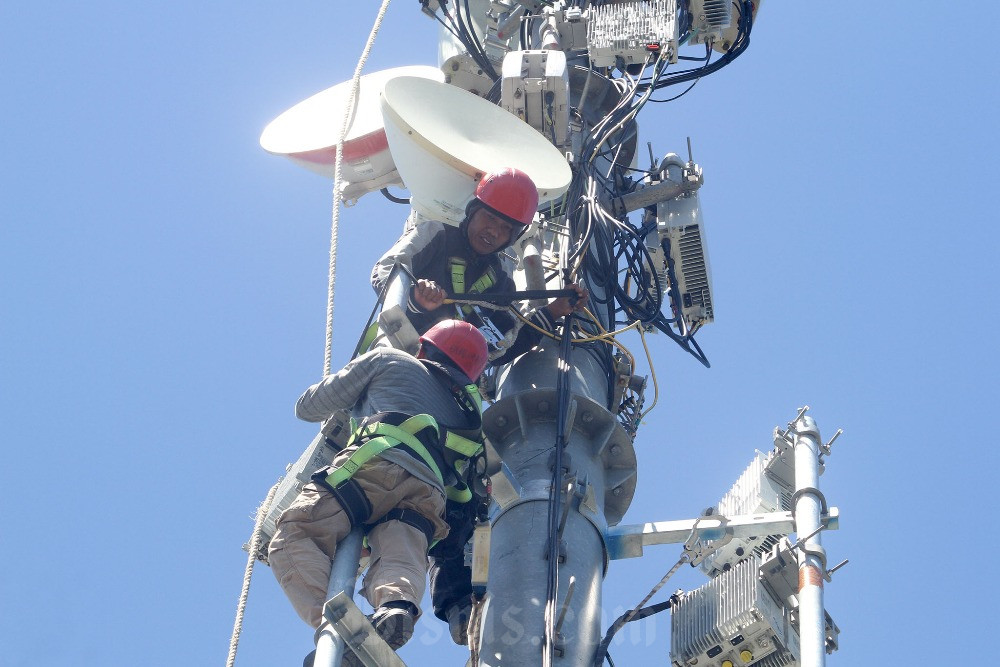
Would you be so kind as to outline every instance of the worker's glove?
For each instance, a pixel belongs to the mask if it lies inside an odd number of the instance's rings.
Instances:
[[[448,608],[446,612],[446,616],[453,641],[457,644],[462,645],[468,645],[468,627],[471,614],[471,600],[467,599]]]

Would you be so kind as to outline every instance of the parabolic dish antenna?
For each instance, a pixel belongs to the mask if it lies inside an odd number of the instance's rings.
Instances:
[[[459,224],[479,180],[488,172],[508,167],[520,168],[530,176],[538,188],[540,205],[554,200],[568,189],[572,176],[567,160],[543,135],[510,113],[462,89],[425,78],[399,76],[385,83],[380,104],[389,147],[398,172],[411,195],[411,205],[419,214],[453,224]]]
[[[348,200],[355,200],[368,192],[401,182],[388,147],[379,107],[380,94],[386,82],[398,76],[443,81],[443,74],[439,69],[429,66],[408,66],[378,71],[361,77],[356,111],[345,137],[342,164],[343,197]],[[329,178],[334,176],[337,145],[352,82],[347,81],[318,93],[287,110],[267,125],[260,138],[261,147],[270,153],[287,157],[298,165]]]

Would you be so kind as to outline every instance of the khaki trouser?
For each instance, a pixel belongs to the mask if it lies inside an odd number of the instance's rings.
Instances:
[[[269,546],[268,558],[272,571],[300,617],[315,629],[322,624],[322,610],[326,600],[332,561],[338,543],[351,531],[351,525],[339,502],[325,487],[309,482],[293,503],[278,519],[275,534]],[[368,542],[371,549],[371,563],[362,588],[362,595],[376,608],[389,601],[406,600],[418,608],[426,586],[428,544],[425,534],[414,527],[399,521],[388,521],[377,526],[368,533]],[[393,508],[412,509],[433,522],[436,540],[444,538],[449,530],[444,518],[445,498],[438,489],[415,477],[398,465],[377,458],[365,464],[353,477],[360,485],[372,506],[369,522],[375,522]],[[342,452],[333,462],[337,464],[347,457]]]

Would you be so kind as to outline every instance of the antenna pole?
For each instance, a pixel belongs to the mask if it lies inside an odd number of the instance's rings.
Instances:
[[[821,457],[820,435],[814,419],[801,413],[793,427],[795,474],[794,516],[797,535],[801,541],[798,558],[799,572],[799,592],[800,666],[805,667],[821,667],[825,666],[826,629],[823,593],[826,555],[821,543],[821,516],[826,503],[819,489],[819,476],[821,472]]]
[[[353,597],[363,536],[361,528],[355,528],[339,543],[332,564],[330,582],[327,594],[328,601],[343,590],[349,597]],[[345,651],[345,642],[336,632],[330,622],[326,620],[317,632],[317,646],[314,661],[315,667],[339,667]]]

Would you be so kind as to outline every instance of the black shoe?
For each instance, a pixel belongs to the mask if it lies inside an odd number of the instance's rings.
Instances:
[[[393,650],[400,648],[413,636],[417,612],[411,603],[404,603],[398,605],[390,603],[381,607],[372,615],[371,620],[377,632]]]
[[[314,667],[314,663],[316,651],[314,650],[309,653],[305,657],[303,661],[303,667]]]
[[[413,636],[416,618],[416,609],[411,603],[399,601],[401,602],[391,602],[379,607],[369,618],[374,626],[377,633],[392,649],[396,650],[403,646]],[[364,666],[350,647],[346,647],[342,663],[343,667],[362,667]]]

